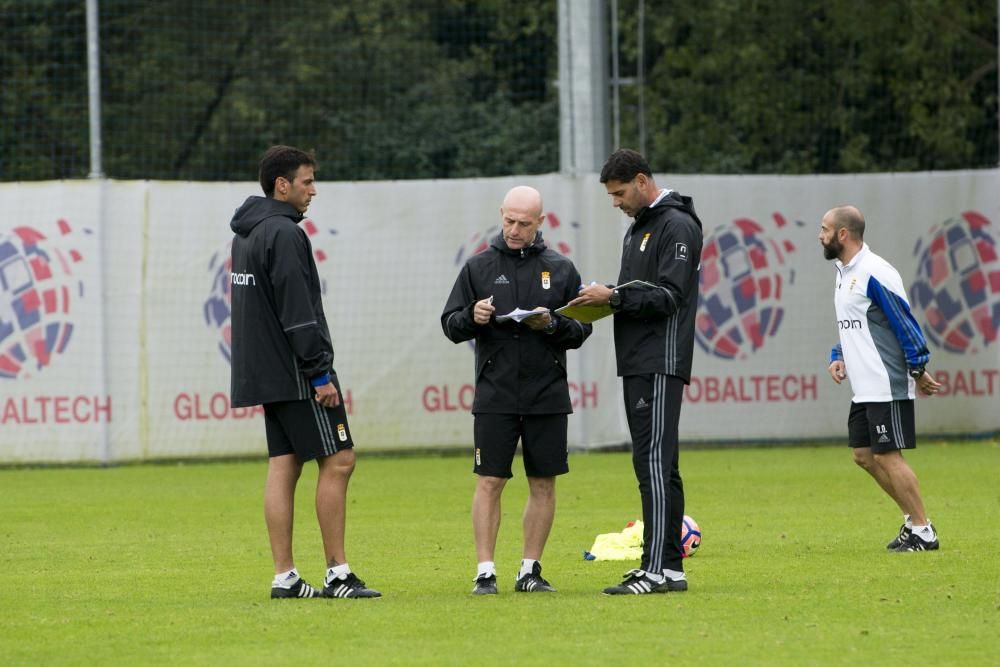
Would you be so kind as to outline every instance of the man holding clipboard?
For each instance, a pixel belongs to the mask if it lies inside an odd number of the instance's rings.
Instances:
[[[614,314],[614,333],[618,375],[622,377],[625,406],[632,442],[634,471],[639,484],[644,524],[643,556],[640,568],[629,571],[621,583],[603,590],[610,595],[685,591],[689,587],[683,569],[680,537],[684,508],[684,496],[678,457],[678,426],[684,385],[690,382],[703,236],[702,224],[694,210],[691,198],[656,186],[646,159],[636,151],[621,149],[609,156],[600,177],[615,206],[634,219],[624,238],[618,286],[592,285],[584,287],[561,313],[569,316],[574,308],[608,308]]]

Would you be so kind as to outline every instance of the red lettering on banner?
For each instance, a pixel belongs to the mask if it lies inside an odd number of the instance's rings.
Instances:
[[[440,386],[434,385],[425,386],[422,395],[422,402],[426,412],[456,411],[460,408],[466,411],[471,411],[474,399],[475,388],[471,383],[460,386],[457,392],[457,403],[453,402],[450,389],[447,385]]]
[[[0,412],[0,425],[62,424],[109,423],[111,419],[111,396],[65,396],[38,396],[6,399]]]
[[[685,400],[694,403],[800,402],[817,400],[817,376],[785,375],[771,375],[733,376],[718,377],[714,376],[692,377],[690,384],[685,387]]]
[[[596,408],[598,405],[598,386],[596,382],[584,383],[575,383],[571,382],[569,385],[569,390],[572,408],[579,409]]]
[[[976,369],[974,370],[965,370],[949,371],[935,370],[931,371],[936,380],[942,385],[939,396],[963,396],[984,397],[997,395],[1000,376],[1000,369]]]
[[[69,419],[68,415],[69,409],[69,401],[68,397],[63,396],[57,397],[53,401],[55,409],[54,420],[57,423],[68,423]]]
[[[421,400],[423,409],[427,412],[452,412],[461,410],[468,412],[472,410],[475,396],[475,388],[473,384],[464,384],[457,387],[446,385],[426,385],[422,391]],[[568,384],[572,407],[581,409],[596,408],[598,404],[598,386],[596,382]]]
[[[175,418],[181,421],[232,420],[248,419],[263,415],[263,407],[259,405],[248,407],[242,407],[232,408],[228,394],[221,392],[216,392],[206,397],[198,393],[181,392],[174,397],[173,408]]]

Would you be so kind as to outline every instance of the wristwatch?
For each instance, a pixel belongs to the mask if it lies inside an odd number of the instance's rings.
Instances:
[[[915,380],[919,380],[925,372],[925,366],[921,366],[913,368],[908,370],[909,375]]]
[[[621,303],[621,295],[619,291],[615,289],[613,289],[609,297],[608,302],[612,309],[616,309],[620,307]]]

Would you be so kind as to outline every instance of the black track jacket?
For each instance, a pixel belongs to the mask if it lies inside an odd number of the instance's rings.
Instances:
[[[654,289],[628,288],[620,290],[621,302],[614,315],[615,349],[619,376],[655,373],[676,376],[689,383],[691,374],[703,235],[701,222],[694,210],[692,198],[671,191],[657,203],[640,211],[625,235],[618,285],[634,280],[642,280],[656,285]]]
[[[473,308],[477,301],[493,296],[494,315],[503,315],[519,307],[528,310],[543,306],[553,310],[564,305],[577,295],[581,282],[578,271],[569,259],[546,247],[540,231],[532,245],[522,250],[511,250],[499,233],[486,251],[470,257],[461,270],[441,316],[441,322],[445,335],[456,344],[475,338],[476,344],[474,413],[528,414],[572,414],[566,371],[566,350],[579,348],[592,331],[592,325],[556,315],[557,328],[550,334],[530,329],[526,324],[511,321],[497,323],[494,317],[487,325],[477,325],[473,319]]]
[[[231,401],[234,408],[281,401],[310,399],[314,393],[309,380],[331,372],[334,354],[321,299],[321,285],[308,236],[298,224],[303,218],[290,203],[252,195],[236,212],[230,224],[235,234],[232,244],[232,279]]]

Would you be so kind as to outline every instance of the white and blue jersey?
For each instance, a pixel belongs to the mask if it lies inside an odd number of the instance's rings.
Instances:
[[[847,375],[854,393],[853,402],[858,403],[914,399],[915,384],[907,370],[925,366],[930,356],[924,336],[910,309],[902,279],[894,267],[863,244],[862,248],[848,264],[836,263],[835,303],[840,341],[832,350],[830,362],[841,359],[845,362]]]

